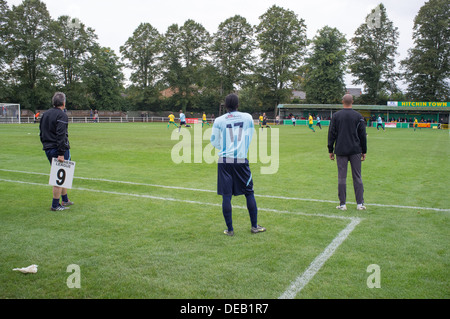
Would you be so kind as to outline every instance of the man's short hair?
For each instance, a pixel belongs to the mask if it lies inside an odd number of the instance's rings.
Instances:
[[[60,92],[56,92],[53,97],[52,100],[52,105],[55,107],[59,107],[64,105],[66,101],[66,97],[64,93]]]
[[[353,103],[353,96],[350,94],[346,94],[342,99],[343,104],[348,105],[352,105]]]
[[[234,111],[238,108],[239,104],[239,99],[237,95],[233,93],[231,94],[229,94],[225,99],[225,106],[228,111]]]

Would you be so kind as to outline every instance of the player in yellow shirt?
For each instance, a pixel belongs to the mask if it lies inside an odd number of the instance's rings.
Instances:
[[[418,122],[417,118],[414,118],[414,124],[413,122],[414,131],[416,131],[416,129],[418,126]]]
[[[203,111],[202,122],[202,128],[204,124],[207,124],[209,126],[211,125],[207,122],[206,115]]]
[[[169,120],[167,128],[169,128],[170,124],[172,124],[176,126],[177,127],[178,127],[176,123],[174,122],[175,118],[175,115],[174,117],[173,112],[170,112],[172,113],[168,116]]]
[[[262,126],[261,128],[263,129],[265,125],[266,128],[270,128],[269,124],[268,126],[267,123],[267,118],[266,113],[263,113],[262,120]]]
[[[259,127],[262,128],[263,117],[261,114],[259,117]]]
[[[308,121],[309,121],[308,126],[314,133],[315,131],[313,127],[313,118],[311,114],[309,114]]]

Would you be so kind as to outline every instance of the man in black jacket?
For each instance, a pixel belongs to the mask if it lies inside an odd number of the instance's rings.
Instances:
[[[54,94],[52,100],[53,108],[46,111],[43,115],[40,122],[40,139],[43,145],[43,149],[46,154],[51,165],[53,158],[57,158],[58,161],[70,160],[70,146],[68,138],[68,117],[65,112],[66,97],[64,93],[58,92]],[[61,211],[69,208],[69,206],[74,204],[68,199],[67,190],[68,189],[55,186],[53,188],[53,199],[51,209],[53,211]],[[62,200],[60,205],[60,196]]]
[[[328,147],[330,160],[334,160],[336,156],[338,171],[338,196],[341,204],[335,208],[342,210],[346,210],[346,183],[348,162],[350,161],[352,171],[353,183],[357,204],[357,210],[365,210],[363,195],[364,189],[361,174],[361,163],[366,159],[367,147],[366,130],[364,118],[361,114],[352,109],[353,99],[352,95],[346,94],[343,98],[343,109],[333,114],[328,133]]]

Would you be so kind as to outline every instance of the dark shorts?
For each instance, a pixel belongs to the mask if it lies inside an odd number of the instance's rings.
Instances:
[[[218,176],[217,193],[220,195],[230,196],[232,195],[236,196],[245,194],[245,195],[254,193],[253,188],[253,183],[252,174],[250,170],[248,161],[247,159],[239,161],[235,159],[224,158],[219,160],[218,167]]]
[[[186,125],[186,122],[185,121],[181,121],[180,124],[181,125]]]
[[[46,149],[48,150],[44,150],[48,159],[51,165],[53,157],[54,158],[57,158],[58,156],[58,150],[56,149]],[[70,150],[67,150],[64,155],[64,159],[67,160],[71,160]]]

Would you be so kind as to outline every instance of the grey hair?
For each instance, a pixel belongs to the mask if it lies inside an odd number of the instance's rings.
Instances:
[[[55,107],[59,107],[64,105],[66,101],[66,95],[64,93],[60,92],[56,92],[53,97],[52,100],[52,105]]]

